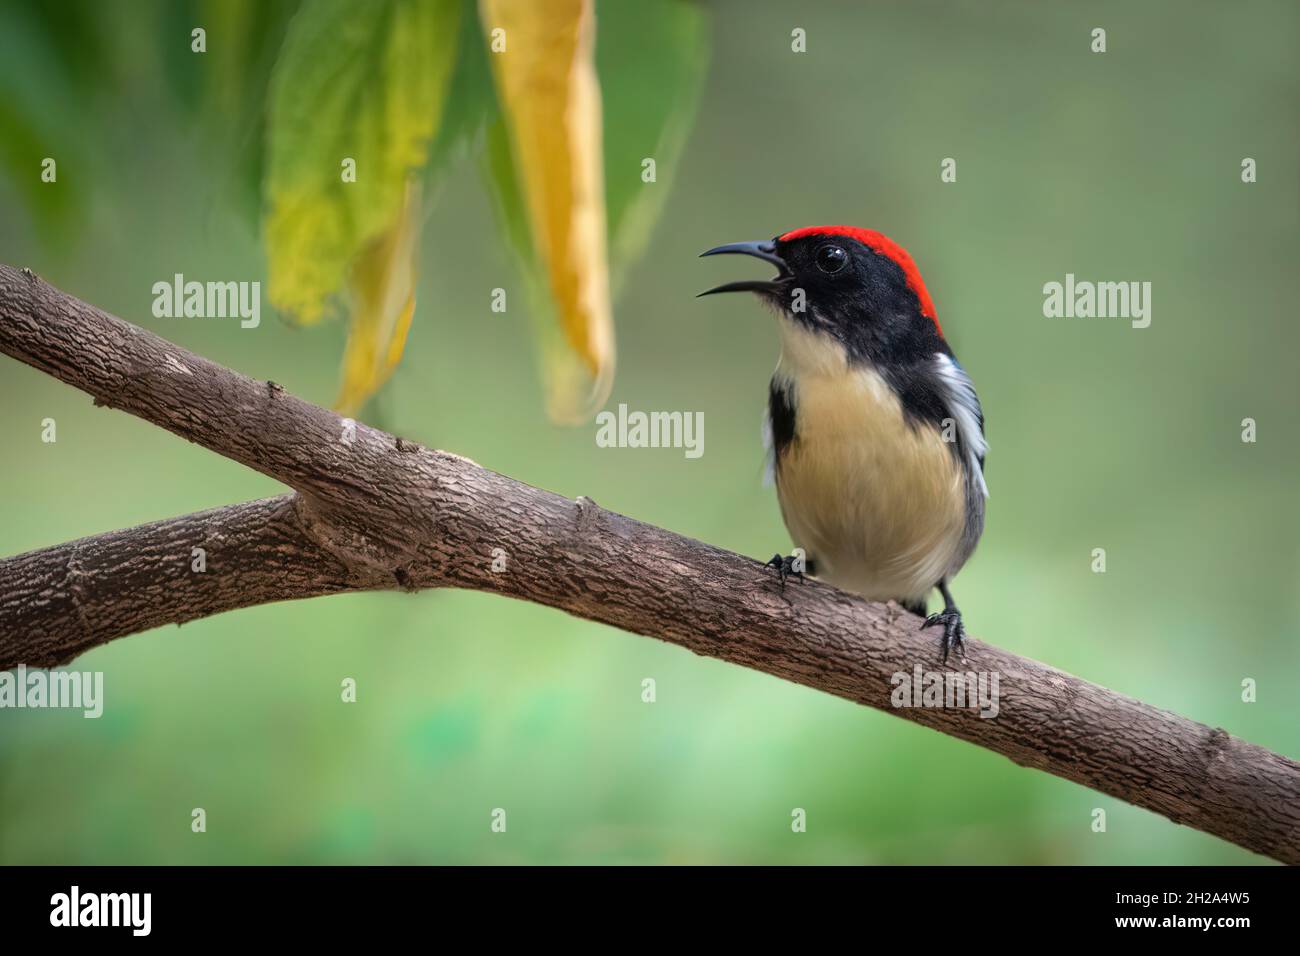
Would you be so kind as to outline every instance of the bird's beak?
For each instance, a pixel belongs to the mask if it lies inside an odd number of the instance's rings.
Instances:
[[[772,280],[741,280],[723,284],[700,293],[697,297],[716,293],[748,291],[764,293],[777,292],[784,288],[783,282],[792,277],[786,262],[776,253],[775,240],[733,243],[716,247],[702,253],[701,257],[723,254],[741,254],[753,256],[775,265],[780,273]]]

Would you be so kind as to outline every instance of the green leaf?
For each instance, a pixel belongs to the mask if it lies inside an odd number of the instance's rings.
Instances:
[[[640,257],[672,185],[672,178],[694,118],[706,72],[709,46],[709,19],[702,4],[688,0],[641,0],[635,3],[605,3],[598,7],[596,62],[602,86],[606,199],[609,228],[612,281],[616,289],[630,264]],[[643,160],[654,159],[656,182],[647,183],[642,180]]]
[[[439,129],[454,61],[461,9],[460,0],[383,0],[361,4],[343,0],[308,0],[291,22],[284,47],[271,77],[264,229],[268,260],[268,293],[272,304],[293,319],[308,325],[321,319],[331,296],[340,290],[357,255],[397,229],[410,179],[426,164],[430,143]],[[356,182],[343,182],[343,160],[355,160]]]
[[[430,148],[430,158],[426,170],[427,206],[432,207],[433,192],[446,169],[455,160],[466,158],[478,144],[479,134],[497,113],[491,72],[477,14],[476,0],[461,0],[460,34],[457,40],[457,56],[440,128]]]

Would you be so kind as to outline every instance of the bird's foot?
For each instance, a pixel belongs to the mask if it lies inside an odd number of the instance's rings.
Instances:
[[[792,576],[803,580],[806,567],[806,562],[802,555],[792,555],[784,556],[778,553],[766,563],[765,567],[776,569],[783,590],[787,579]]]
[[[943,624],[943,634],[940,642],[943,663],[947,663],[949,652],[955,650],[959,661],[965,664],[964,645],[965,632],[960,611],[955,607],[947,607],[942,611],[929,615],[921,626],[921,630],[936,625]]]

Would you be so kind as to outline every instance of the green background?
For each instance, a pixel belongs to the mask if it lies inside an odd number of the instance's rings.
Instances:
[[[1296,325],[1298,9],[1293,3],[777,4],[709,3],[712,42],[704,89],[672,185],[650,244],[628,271],[616,308],[620,368],[609,407],[704,412],[705,456],[688,461],[679,449],[597,449],[594,425],[566,430],[546,423],[522,286],[473,160],[452,163],[424,234],[418,307],[404,363],[366,418],[528,482],[760,558],[790,547],[771,490],[762,486],[759,422],[777,345],[772,318],[747,297],[692,298],[708,285],[761,272],[736,260],[696,261],[701,249],[824,221],[877,227],[909,248],[922,270],[953,348],[976,382],[988,418],[988,531],[954,589],[974,635],[1297,758],[1298,562]],[[1255,863],[1262,857],[886,714],[547,609],[475,593],[349,595],[256,608],[116,641],[74,664],[105,673],[105,714],[0,710],[0,861],[7,863],[684,863]],[[266,280],[257,229],[228,186],[249,154],[241,135],[193,107],[186,16],[137,1],[71,10],[59,49],[29,4],[0,13],[0,259],[217,361],[325,404],[334,396],[343,327],[296,331],[266,312],[261,325],[151,317],[152,283],[167,278]],[[4,357],[0,365],[0,555],[282,491],[281,487]],[[1153,324],[1142,331],[1119,319],[1044,319],[1042,286],[1070,272],[1081,279],[1152,282]],[[39,157],[60,148],[59,184],[35,189]],[[519,290],[505,315],[490,312],[490,289]],[[1108,53],[1088,51],[1094,26],[1108,30]],[[340,703],[342,678],[358,680],[358,703]],[[508,810],[508,833],[489,831],[492,808]],[[807,809],[808,833],[791,833],[791,808]],[[207,809],[208,832],[190,832],[191,808]],[[1259,182],[1241,183],[1240,161],[1256,158]],[[940,183],[942,158],[957,159],[957,183]],[[44,417],[57,419],[58,443],[40,442]],[[790,52],[792,28],[807,30],[807,53]],[[1258,421],[1258,443],[1241,442],[1244,417]],[[643,678],[657,680],[657,703],[640,702]],[[1241,702],[1242,679],[1258,681],[1258,702]],[[1108,832],[1091,832],[1093,808],[1107,810]],[[1107,573],[1090,571],[1096,547],[1107,549]],[[640,163],[606,176],[639,177]]]

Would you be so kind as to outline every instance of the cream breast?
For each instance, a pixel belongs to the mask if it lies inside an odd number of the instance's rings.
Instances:
[[[839,587],[872,599],[921,599],[950,571],[966,522],[965,477],[956,458],[936,427],[908,422],[900,401],[881,376],[871,368],[849,367],[836,345],[796,328],[786,330],[785,345],[775,377],[789,388],[795,412],[795,436],[777,462],[777,488],[785,523],[795,543],[817,562],[817,575]]]

